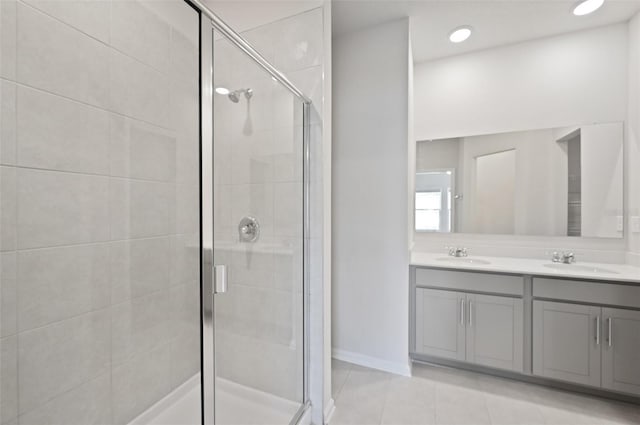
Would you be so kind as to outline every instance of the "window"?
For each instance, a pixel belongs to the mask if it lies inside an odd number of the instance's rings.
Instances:
[[[415,194],[415,229],[421,231],[439,231],[441,222],[442,195],[442,191],[422,191]]]

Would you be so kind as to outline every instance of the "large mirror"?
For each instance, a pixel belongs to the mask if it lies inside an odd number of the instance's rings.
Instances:
[[[623,198],[623,122],[612,122],[564,127],[418,141],[416,148],[416,168],[414,210],[414,224],[416,232],[427,232],[595,237],[602,238],[620,238],[624,235]]]

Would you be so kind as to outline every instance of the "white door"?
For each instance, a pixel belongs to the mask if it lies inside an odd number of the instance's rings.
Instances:
[[[523,372],[523,299],[483,295],[467,294],[468,314],[466,336],[466,360],[480,365]]]
[[[417,288],[416,293],[416,353],[463,361],[465,360],[465,325],[466,297],[464,293],[451,291]]]
[[[543,301],[535,300],[533,304],[533,371],[535,375],[591,386],[600,386],[601,336],[600,326],[601,318],[601,308],[592,306]]]
[[[611,390],[640,395],[640,312],[620,309],[602,308],[603,328],[602,375],[602,386]]]

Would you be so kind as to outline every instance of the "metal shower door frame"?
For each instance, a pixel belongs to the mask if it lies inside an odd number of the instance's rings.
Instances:
[[[202,425],[215,425],[215,332],[214,299],[215,278],[214,265],[214,191],[214,152],[213,91],[214,29],[221,34],[285,87],[302,102],[303,109],[303,255],[303,399],[301,407],[290,423],[295,425],[310,406],[309,393],[309,344],[310,340],[309,325],[309,296],[310,278],[309,274],[310,202],[310,126],[311,100],[284,75],[274,67],[245,40],[199,0],[185,0],[200,11],[200,77],[201,93],[200,97],[201,147],[200,169],[201,183],[201,233],[200,237],[201,257],[201,376]]]

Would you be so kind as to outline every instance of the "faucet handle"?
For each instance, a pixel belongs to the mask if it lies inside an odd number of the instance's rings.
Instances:
[[[572,252],[564,252],[562,258],[564,263],[569,264],[574,263],[575,261],[575,254]]]

